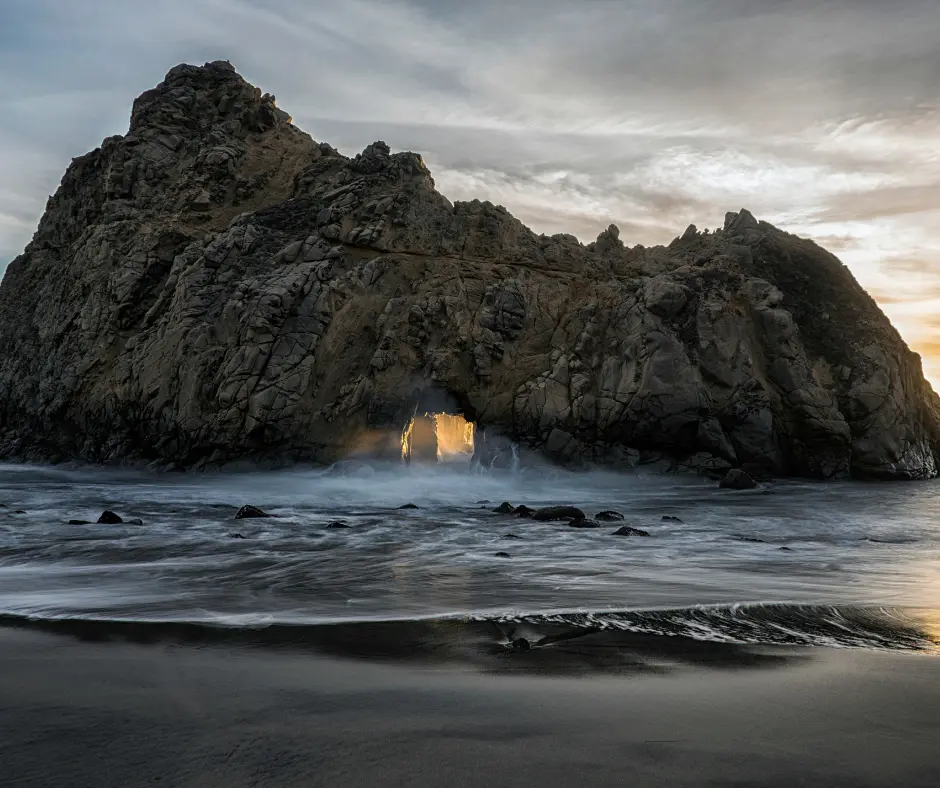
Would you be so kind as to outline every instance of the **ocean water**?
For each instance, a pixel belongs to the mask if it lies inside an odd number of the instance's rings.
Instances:
[[[738,643],[785,643],[932,650],[940,639],[940,482],[896,484],[778,481],[744,493],[720,490],[715,482],[685,475],[574,473],[550,467],[474,474],[464,466],[387,466],[343,476],[315,469],[282,472],[153,474],[127,470],[0,465],[0,615],[15,618],[189,623],[217,627],[315,626],[343,622],[462,618],[537,629],[562,625],[586,630],[611,629]],[[649,531],[649,538],[613,536],[620,522],[589,530],[495,514],[492,509],[504,501],[534,507],[571,503],[592,516],[603,509],[620,511],[628,524]],[[68,525],[70,519],[95,521],[105,508],[144,525]],[[237,509],[252,503],[277,517],[235,521]],[[344,520],[349,528],[326,528],[334,520]]]

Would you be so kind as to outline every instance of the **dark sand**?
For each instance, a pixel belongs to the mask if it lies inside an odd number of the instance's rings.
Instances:
[[[380,627],[327,627],[311,642],[254,643],[197,638],[186,631],[149,632],[68,629],[0,628],[0,786],[225,786],[540,786],[903,786],[940,786],[940,658],[914,654],[786,648],[746,649],[678,639],[597,634],[527,651],[508,651],[478,626],[431,636],[435,626],[422,626],[410,634]]]

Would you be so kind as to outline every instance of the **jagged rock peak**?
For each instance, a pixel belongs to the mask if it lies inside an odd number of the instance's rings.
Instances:
[[[608,228],[600,233],[596,241],[588,246],[589,250],[595,252],[602,257],[611,254],[619,254],[623,252],[625,248],[623,241],[620,238],[620,231],[617,225],[611,224]]]
[[[724,232],[735,233],[740,233],[749,230],[759,230],[760,224],[750,211],[743,209],[737,212],[728,212],[725,217],[724,228]]]
[[[228,123],[227,132],[235,134],[241,126],[256,132],[291,122],[289,114],[277,108],[275,97],[251,85],[240,76],[229,61],[213,61],[201,67],[182,63],[170,70],[160,84],[140,96],[133,104],[130,128],[132,132],[150,128],[188,130],[195,124],[204,128],[221,123]]]
[[[376,141],[351,159],[312,139],[224,60],[202,66],[178,66],[134,103],[130,132],[73,161],[24,253],[10,264],[0,288],[0,456],[33,460],[148,461],[184,469],[248,459],[271,463],[328,462],[352,455],[401,455],[403,432],[418,409],[461,413],[476,423],[476,458],[491,468],[533,451],[569,465],[600,464],[620,468],[651,462],[717,475],[739,466],[757,475],[935,477],[940,446],[940,401],[924,379],[919,361],[844,265],[815,245],[759,222],[745,209],[728,215],[723,231],[698,233],[692,226],[668,247],[626,249],[613,225],[586,247],[571,235],[537,236],[502,207],[480,200],[451,203],[438,193],[421,157]]]

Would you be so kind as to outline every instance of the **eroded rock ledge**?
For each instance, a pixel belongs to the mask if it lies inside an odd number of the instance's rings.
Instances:
[[[668,456],[677,467],[717,469],[744,465],[782,476],[923,478],[937,475],[940,403],[922,375],[920,362],[846,268],[828,252],[739,211],[713,233],[690,227],[666,248],[625,247],[614,226],[586,247],[569,235],[537,236],[500,207],[482,201],[452,204],[439,194],[420,156],[376,142],[351,159],[298,130],[270,96],[246,83],[226,61],[199,67],[180,65],[134,102],[129,133],[72,162],[25,252],[11,264],[0,289],[0,456],[24,459],[154,460],[189,468],[247,458],[264,462],[332,461],[356,452],[395,451],[395,441],[418,404],[434,398],[465,414],[481,428],[478,451],[492,451],[506,439],[565,463],[625,466]]]

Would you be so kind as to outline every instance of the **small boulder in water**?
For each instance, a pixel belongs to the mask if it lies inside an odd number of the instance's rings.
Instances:
[[[421,508],[413,503],[407,503],[407,504],[397,507],[398,510],[415,510]]]
[[[235,519],[249,519],[268,518],[273,516],[252,505],[246,505],[241,507],[235,515]]]
[[[525,505],[520,505],[514,512],[518,517],[523,518],[532,518],[534,515],[536,510],[533,509]]]
[[[679,518],[674,516],[670,516],[666,515],[661,518],[661,522],[680,523],[684,522]]]
[[[144,524],[141,518],[135,518],[130,520],[125,521],[126,524],[141,526]]]
[[[120,524],[124,522],[121,517],[112,511],[106,510],[101,515],[97,521],[98,524]]]
[[[328,529],[346,529],[350,527],[345,521],[339,520],[329,522],[326,527]]]
[[[90,521],[78,519],[73,519],[68,522],[69,525],[87,525],[92,524]]]
[[[494,509],[494,513],[501,514],[513,514],[516,510],[514,506],[508,502],[504,502]]]
[[[597,521],[585,518],[579,518],[577,519],[573,519],[568,523],[569,527],[583,529],[589,529],[602,527]]]
[[[731,469],[721,481],[719,486],[723,489],[742,490],[748,490],[756,488],[757,484],[753,478],[742,469]]]
[[[234,534],[230,534],[229,538],[234,539],[245,539],[246,537],[240,533],[232,533]]]
[[[620,536],[632,536],[649,537],[650,535],[647,531],[627,526],[623,526],[611,535]]]
[[[518,650],[522,650],[526,651],[531,649],[531,643],[525,638],[518,638],[511,641],[509,645],[511,649]]]
[[[557,506],[553,507],[545,507],[538,510],[533,514],[533,519],[537,521],[552,521],[571,520],[586,519],[585,513],[581,510],[572,506]]]
[[[594,519],[601,522],[623,521],[625,519],[623,514],[610,510],[604,511],[597,513]]]
[[[509,534],[504,534],[502,538],[507,539],[517,540],[521,540],[523,538],[519,536],[514,534],[508,533]]]
[[[737,536],[734,538],[738,541],[753,543],[765,543],[765,540],[756,537],[748,536]]]
[[[494,554],[494,557],[501,558],[505,558],[507,559],[512,557],[509,553],[505,552],[498,552]]]

